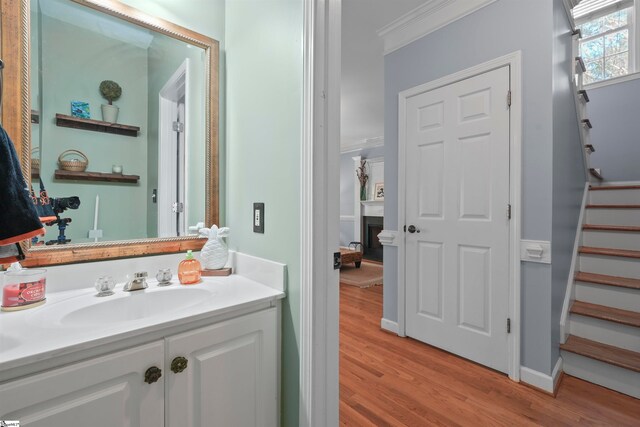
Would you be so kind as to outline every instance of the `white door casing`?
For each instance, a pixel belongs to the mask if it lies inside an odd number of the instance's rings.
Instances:
[[[185,197],[188,193],[188,183],[185,178],[184,165],[189,163],[188,141],[189,135],[189,115],[187,97],[189,92],[190,84],[190,68],[189,61],[187,57],[165,84],[159,94],[158,165],[157,211],[158,219],[158,237],[174,237],[178,235],[185,235],[186,227],[185,219],[188,218],[188,201]],[[184,210],[179,216],[180,224],[176,222],[177,215],[172,210],[172,204],[182,200]],[[176,132],[173,127],[173,123],[177,121],[183,122],[183,132]],[[176,152],[180,152],[180,160],[176,161]],[[182,164],[182,170],[178,167],[178,163]],[[179,151],[177,145],[181,146]]]
[[[300,213],[301,255],[300,312],[300,395],[299,426],[333,426],[339,424],[339,379],[338,375],[339,347],[339,271],[333,269],[333,255],[339,248],[339,192],[340,120],[341,0],[310,0],[304,2],[304,60],[303,133],[301,152],[301,206]]]
[[[519,340],[520,268],[517,250],[520,237],[520,146],[521,134],[520,53],[516,52],[444,78],[402,92],[399,96],[399,171],[407,171],[399,174],[399,228],[414,224],[421,233],[399,233],[398,316],[399,335],[409,335],[508,373],[512,379],[519,380]],[[509,84],[511,88],[511,115],[507,103]],[[511,334],[506,334],[507,318],[511,318]],[[507,217],[507,207],[511,203],[511,221]],[[412,286],[418,283],[418,276],[422,287]],[[446,144],[452,140],[460,143]]]

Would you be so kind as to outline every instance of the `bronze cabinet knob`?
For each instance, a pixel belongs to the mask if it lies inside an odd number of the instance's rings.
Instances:
[[[151,366],[153,367],[148,368],[144,376],[144,381],[149,384],[156,382],[161,378],[162,374],[162,370],[155,366]]]
[[[188,364],[188,360],[184,357],[180,356],[174,358],[171,364],[171,371],[175,373],[179,373],[183,371],[187,368]]]

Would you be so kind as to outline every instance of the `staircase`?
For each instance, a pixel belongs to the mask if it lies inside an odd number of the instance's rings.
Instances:
[[[578,247],[574,267],[574,279],[570,287],[565,305],[568,311],[563,318],[560,349],[565,373],[635,397],[640,399],[640,185],[630,183],[623,185],[590,185],[583,213],[582,230],[578,240]]]

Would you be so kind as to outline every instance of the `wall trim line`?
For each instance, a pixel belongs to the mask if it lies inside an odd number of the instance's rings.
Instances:
[[[377,31],[377,35],[383,40],[384,50],[384,56],[407,45],[476,11],[492,3],[497,0],[428,0],[426,3],[414,9]]]
[[[382,317],[381,322],[381,329],[396,334],[398,333],[398,323]]]
[[[384,146],[384,136],[376,136],[378,137],[369,138],[351,143],[345,143],[341,144],[340,150],[341,154],[343,154],[358,151],[365,149],[369,149]]]
[[[563,370],[563,360],[559,357],[550,376],[543,373],[524,366],[520,368],[520,378],[522,382],[553,395],[555,394],[561,378]]]

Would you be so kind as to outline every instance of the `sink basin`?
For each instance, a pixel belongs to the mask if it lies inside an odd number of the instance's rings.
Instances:
[[[172,313],[195,307],[208,302],[214,293],[210,289],[182,287],[178,288],[150,288],[146,290],[128,292],[116,291],[115,295],[107,297],[97,297],[93,294],[88,294],[49,305],[37,315],[38,319],[34,319],[39,323],[46,318],[50,326],[83,327],[94,325],[105,325],[153,318],[157,316],[165,316]]]
[[[118,299],[102,298],[98,303],[69,312],[60,319],[60,324],[65,325],[111,322],[119,322],[136,320],[192,307],[200,304],[207,298],[211,296],[211,292],[201,289],[177,288],[161,291],[146,292],[136,291],[123,295],[118,295]]]

